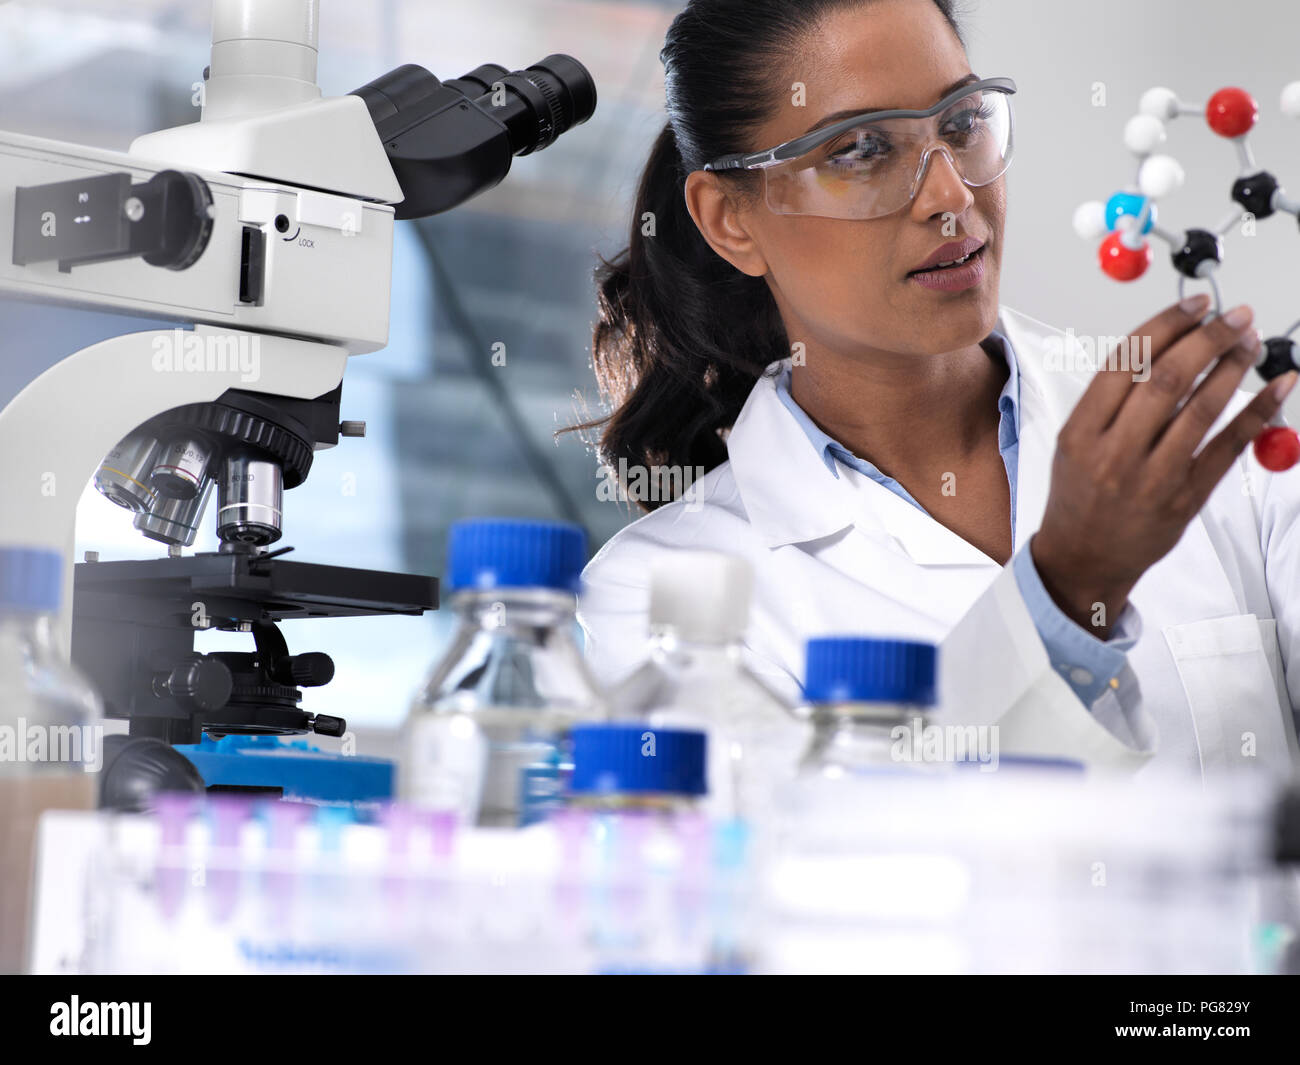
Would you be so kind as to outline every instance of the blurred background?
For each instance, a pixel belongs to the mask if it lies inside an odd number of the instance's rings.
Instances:
[[[599,500],[596,458],[575,435],[554,439],[555,430],[599,410],[590,364],[594,264],[623,246],[638,174],[664,118],[660,46],[678,0],[498,0],[478,6],[427,0],[321,0],[319,80],[324,95],[345,94],[401,63],[415,62],[447,79],[488,61],[519,69],[553,52],[569,52],[590,68],[601,96],[595,117],[540,154],[516,160],[503,184],[444,216],[397,226],[389,346],[354,359],[345,379],[343,417],[368,421],[368,436],[319,454],[309,482],[286,497],[285,539],[303,559],[374,568],[441,573],[447,525],[466,516],[530,516],[577,521],[587,528],[593,550],[635,515],[627,505]],[[1020,0],[960,0],[973,70],[1017,79],[1018,155],[1011,172],[1002,302],[1052,325],[1092,336],[1126,333],[1176,297],[1176,276],[1164,260],[1134,285],[1119,286],[1100,275],[1092,248],[1071,231],[1072,211],[1083,200],[1103,199],[1128,181],[1133,167],[1120,136],[1144,89],[1162,84],[1199,103],[1223,85],[1240,84],[1260,99],[1262,120],[1253,141],[1258,160],[1300,196],[1300,126],[1281,117],[1277,95],[1299,72],[1300,7],[1263,0],[1094,0],[1086,5]],[[0,129],[121,150],[142,133],[198,120],[191,96],[209,57],[209,5],[199,0],[11,0],[0,3]],[[337,680],[312,694],[309,709],[380,729],[398,724],[424,671],[445,641],[450,613],[423,618],[333,619],[286,626],[291,650],[325,650],[338,662]],[[109,336],[156,326],[143,320],[0,301],[0,405],[64,355]],[[1256,237],[1229,235],[1223,281],[1227,302],[1252,302],[1266,334],[1281,333],[1300,317],[1296,261],[1300,240],[1293,217],[1262,220]],[[1233,151],[1192,117],[1174,123],[1168,148],[1188,169],[1188,185],[1168,202],[1161,221],[1170,229],[1215,225],[1225,213],[1236,165]],[[82,499],[77,550],[97,549],[106,560],[165,553],[92,490]],[[204,634],[201,651],[229,645],[230,636]],[[195,549],[215,549],[215,535],[207,528]],[[491,363],[503,344],[506,366]]]

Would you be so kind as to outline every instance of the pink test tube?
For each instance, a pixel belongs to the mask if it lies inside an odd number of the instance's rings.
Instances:
[[[294,871],[282,871],[279,866],[293,865],[300,829],[314,815],[314,806],[281,800],[267,803],[263,808],[268,831],[268,862],[271,866],[265,874],[264,887],[272,910],[277,921],[283,921],[292,909],[295,878]]]
[[[253,816],[254,804],[246,799],[229,796],[215,796],[208,799],[207,804],[212,846],[216,854],[215,866],[207,871],[207,882],[210,892],[209,902],[214,920],[223,922],[229,918],[236,906],[241,872],[240,851],[240,840],[243,827]]]
[[[165,919],[171,920],[181,908],[187,884],[187,871],[183,863],[183,850],[187,826],[199,802],[198,797],[187,793],[162,793],[155,796],[154,813],[160,827],[160,847],[157,860],[156,873],[160,909]]]

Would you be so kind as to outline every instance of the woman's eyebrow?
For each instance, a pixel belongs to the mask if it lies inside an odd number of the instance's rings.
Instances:
[[[860,108],[841,110],[825,116],[808,129],[802,135],[813,132],[823,127],[846,118],[872,111],[894,110],[899,108],[875,107],[864,107]],[[976,74],[971,73],[941,91],[936,97],[936,101],[941,100],[964,85],[980,80]]]

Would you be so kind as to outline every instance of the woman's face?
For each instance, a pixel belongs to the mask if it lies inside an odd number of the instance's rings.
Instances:
[[[913,202],[887,216],[866,221],[771,213],[761,195],[739,207],[725,232],[740,239],[714,246],[744,272],[767,278],[786,325],[789,341],[850,356],[865,349],[915,355],[953,351],[983,340],[996,323],[1005,204],[1005,176],[980,189],[964,186],[944,152],[935,151]],[[804,106],[795,106],[792,92],[785,93],[778,110],[753,138],[750,150],[762,150],[797,137],[835,112],[901,108],[922,110],[934,105],[971,71],[962,45],[932,0],[881,0],[833,12],[814,30],[787,68],[786,84],[804,83]],[[962,292],[929,289],[908,275],[943,245],[970,237],[983,241],[983,279]]]

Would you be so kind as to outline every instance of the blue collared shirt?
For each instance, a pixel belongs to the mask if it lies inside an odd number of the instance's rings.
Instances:
[[[1053,665],[1088,707],[1116,684],[1136,638],[1122,622],[1115,626],[1117,636],[1102,642],[1063,613],[1046,590],[1034,564],[1027,543],[1013,556],[1012,565],[1020,591]],[[985,343],[992,345],[1009,368],[1008,379],[998,399],[999,421],[999,451],[1005,465],[1010,490],[1012,539],[1014,543],[1015,531],[1020,423],[1020,378],[1014,349],[1004,335],[994,330]],[[871,463],[858,457],[819,428],[790,395],[791,369],[786,366],[776,383],[777,396],[796,420],[834,476],[839,477],[839,462],[879,483],[924,512],[923,508],[899,482],[881,471]]]

